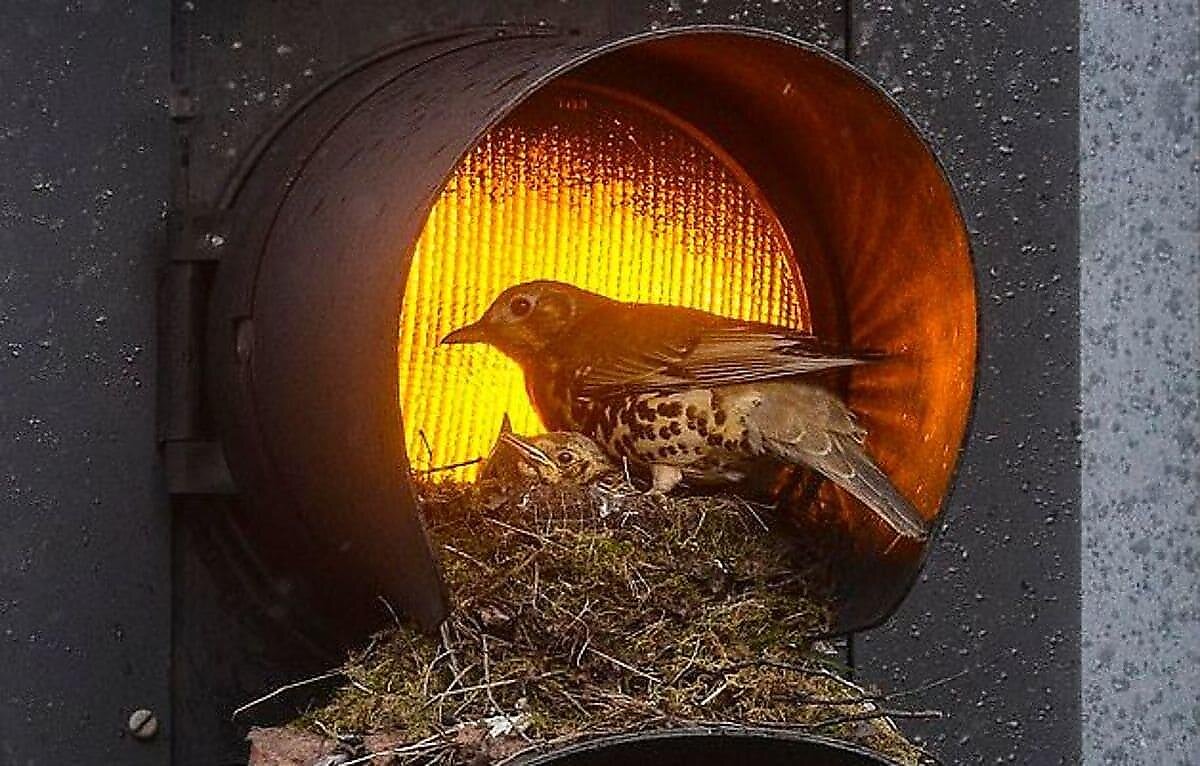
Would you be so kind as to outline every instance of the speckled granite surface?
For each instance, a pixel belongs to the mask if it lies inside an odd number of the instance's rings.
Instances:
[[[1084,753],[1087,764],[1200,764],[1200,534],[1198,503],[1200,460],[1200,144],[1199,4],[1194,0],[1131,2],[1086,0],[1082,4],[1081,142],[1082,164],[1081,330],[1083,430],[1083,671]]]

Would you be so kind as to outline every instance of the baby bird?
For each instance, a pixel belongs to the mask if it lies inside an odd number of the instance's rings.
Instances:
[[[606,453],[591,439],[581,433],[570,431],[557,431],[529,437],[520,436],[512,432],[506,416],[496,443],[479,474],[480,480],[497,480],[505,482],[520,480],[554,484],[564,483],[589,485],[618,473],[617,468]]]
[[[595,440],[609,456],[649,475],[655,491],[668,492],[682,480],[704,485],[734,485],[777,472],[781,466],[807,465],[857,498],[898,534],[919,540],[929,536],[926,521],[863,450],[865,433],[843,402],[823,388],[802,378],[805,374],[864,363],[861,358],[833,351],[809,333],[771,325],[735,320],[684,307],[624,303],[559,282],[535,281],[506,288],[478,321],[450,333],[441,343],[489,343],[521,365],[530,399],[545,424],[556,431],[578,431]]]
[[[502,435],[501,439],[523,455],[525,468],[542,483],[564,483],[587,485],[617,473],[617,469],[606,453],[590,438],[580,433],[571,431],[557,431],[530,437],[522,437],[512,433]]]

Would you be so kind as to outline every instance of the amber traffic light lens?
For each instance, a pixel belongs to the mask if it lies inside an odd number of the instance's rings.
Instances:
[[[438,476],[467,479],[475,474],[475,464],[446,469],[488,453],[506,413],[519,433],[536,433],[544,430],[528,399],[520,369],[494,349],[482,345],[437,347],[440,337],[478,317],[505,287],[533,279],[557,279],[621,300],[689,306],[728,316],[809,329],[808,302],[792,248],[778,221],[742,170],[695,129],[646,104],[593,87],[563,83],[543,90],[485,136],[461,161],[431,210],[414,252],[404,295],[399,338],[400,393],[409,462],[415,471],[439,469]]]

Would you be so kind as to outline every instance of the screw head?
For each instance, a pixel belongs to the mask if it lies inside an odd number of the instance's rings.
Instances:
[[[139,740],[144,741],[151,739],[155,736],[158,730],[158,720],[152,711],[142,708],[132,712],[127,723],[128,730],[133,737]]]

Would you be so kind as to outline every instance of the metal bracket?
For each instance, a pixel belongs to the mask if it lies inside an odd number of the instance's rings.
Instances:
[[[204,364],[207,311],[217,263],[228,239],[227,218],[219,211],[185,212],[172,222],[173,245],[160,290],[160,346],[161,382],[159,437],[163,450],[168,491],[172,494],[234,494],[236,490],[221,446],[215,436],[205,402]]]
[[[189,90],[182,88],[177,88],[169,95],[168,110],[171,120],[177,122],[183,122],[193,119],[197,116],[197,106],[196,101]]]

